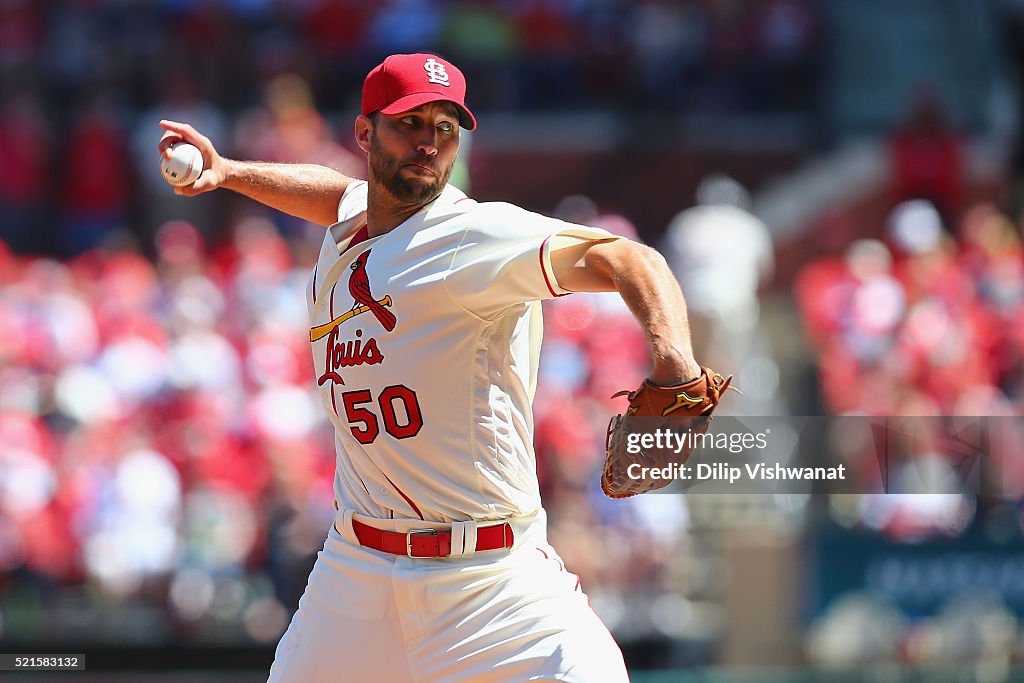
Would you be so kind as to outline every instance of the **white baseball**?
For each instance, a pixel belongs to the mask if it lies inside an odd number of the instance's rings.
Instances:
[[[170,146],[170,158],[163,156],[161,160],[161,171],[165,180],[173,186],[189,186],[197,180],[203,169],[203,158],[199,149],[190,143],[178,142]]]

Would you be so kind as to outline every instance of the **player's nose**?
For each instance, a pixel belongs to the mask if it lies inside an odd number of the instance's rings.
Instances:
[[[419,151],[430,156],[435,156],[438,152],[438,134],[436,130],[430,129],[432,130],[425,131],[417,143],[416,148]]]

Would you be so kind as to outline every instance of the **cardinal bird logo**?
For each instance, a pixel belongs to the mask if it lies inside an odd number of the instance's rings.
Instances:
[[[386,295],[379,299],[372,295],[366,269],[366,263],[371,251],[368,249],[357,257],[350,265],[352,272],[349,282],[349,291],[353,299],[353,304],[352,308],[329,322],[310,329],[310,341],[314,342],[327,336],[341,324],[354,317],[368,312],[373,314],[383,327],[389,332],[395,329],[397,321],[396,316],[388,309],[393,303],[390,296]]]
[[[353,272],[349,281],[349,291],[355,302],[353,308],[359,305],[367,307],[387,331],[392,331],[395,327],[397,321],[395,315],[386,309],[382,303],[376,300],[371,292],[365,268],[365,264],[372,250],[368,249],[359,256],[350,266]]]

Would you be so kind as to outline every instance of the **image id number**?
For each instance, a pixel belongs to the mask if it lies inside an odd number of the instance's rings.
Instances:
[[[0,654],[0,671],[24,671],[28,670],[45,671],[60,671],[85,670],[85,660],[84,655],[42,655]]]

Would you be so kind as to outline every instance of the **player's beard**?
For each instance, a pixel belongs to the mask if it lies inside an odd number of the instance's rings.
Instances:
[[[369,159],[371,177],[381,184],[397,200],[404,203],[424,204],[436,198],[441,192],[447,183],[453,170],[454,160],[445,168],[437,168],[427,155],[421,155],[413,159],[399,159],[382,152],[379,145],[375,145]],[[432,170],[435,174],[434,180],[429,182],[426,178],[406,179],[401,172],[402,168],[409,163],[419,164]]]

